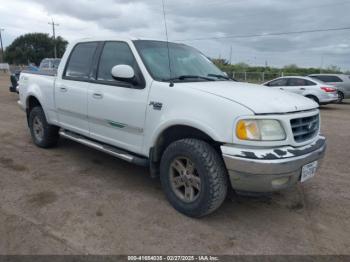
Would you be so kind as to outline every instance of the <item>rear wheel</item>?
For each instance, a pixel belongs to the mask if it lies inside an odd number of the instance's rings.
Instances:
[[[58,135],[59,127],[48,124],[43,110],[40,106],[37,106],[32,109],[29,114],[29,118],[28,121],[31,134],[33,142],[38,146],[44,148],[49,148],[54,146],[57,144],[59,137],[59,133]]]
[[[339,104],[343,102],[344,98],[344,94],[340,91],[338,91],[338,98],[337,103],[339,103]]]
[[[222,159],[218,153],[210,145],[203,141],[195,139],[183,139],[175,142],[168,146],[162,157],[161,164],[161,181],[163,189],[169,201],[175,209],[184,214],[191,217],[200,217],[213,212],[223,203],[227,194],[228,183],[227,176],[227,172]]]

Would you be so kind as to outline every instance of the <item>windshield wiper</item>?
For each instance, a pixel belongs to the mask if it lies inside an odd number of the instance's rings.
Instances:
[[[224,75],[216,74],[208,74],[208,77],[215,77],[220,79],[231,80],[230,78]]]
[[[165,80],[167,81],[181,80],[192,79],[200,79],[210,81],[215,81],[215,80],[209,77],[202,76],[192,75],[183,75],[173,78]]]

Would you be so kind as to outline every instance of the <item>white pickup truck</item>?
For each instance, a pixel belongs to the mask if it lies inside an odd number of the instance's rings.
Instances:
[[[163,189],[170,203],[179,211],[189,216],[198,217],[211,213],[220,206],[231,188],[238,193],[270,192],[286,188],[313,177],[326,150],[326,140],[320,133],[320,119],[318,105],[309,99],[293,94],[256,85],[236,82],[230,79],[205,56],[194,48],[181,44],[158,41],[131,39],[87,39],[70,44],[60,64],[57,74],[22,72],[19,83],[20,105],[27,115],[28,124],[34,143],[43,148],[55,146],[60,136],[67,138],[133,163],[149,167],[152,177],[160,176]]]

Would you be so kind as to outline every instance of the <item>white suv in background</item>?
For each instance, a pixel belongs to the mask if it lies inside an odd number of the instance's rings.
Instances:
[[[290,76],[286,77],[283,77],[275,79],[264,84],[263,85],[277,89],[283,90],[294,93],[302,95],[313,100],[319,104],[323,105],[336,102],[338,100],[338,96],[337,89],[333,86],[327,84],[319,80],[308,77]]]
[[[315,75],[310,75],[310,77],[324,82],[328,84],[336,87],[338,92],[338,103],[342,103],[343,99],[347,99],[350,98],[350,77],[349,75],[341,74],[313,74]]]

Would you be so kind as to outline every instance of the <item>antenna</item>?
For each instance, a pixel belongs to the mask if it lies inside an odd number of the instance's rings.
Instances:
[[[167,49],[168,57],[169,65],[168,63],[169,71],[170,87],[174,86],[174,84],[171,79],[172,77],[171,62],[170,51],[169,44],[168,31],[166,17],[165,4],[164,0],[162,0],[163,11],[164,21],[166,37],[167,45]]]

